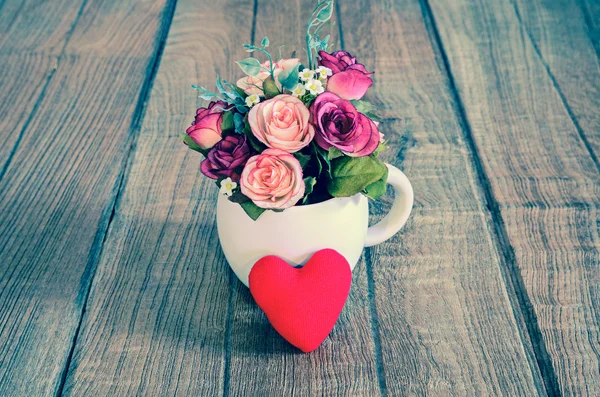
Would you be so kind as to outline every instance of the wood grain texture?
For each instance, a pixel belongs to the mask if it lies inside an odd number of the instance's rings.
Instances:
[[[56,0],[50,1],[28,0],[6,0],[0,3],[0,55],[20,53],[35,53],[47,55],[57,55],[61,53],[76,23],[86,0]]]
[[[37,396],[54,395],[59,392],[81,316],[84,302],[102,240],[109,220],[128,147],[130,132],[134,123],[139,97],[143,94],[153,62],[161,20],[157,14],[153,22],[155,29],[137,37],[137,44],[150,49],[145,55],[134,58],[122,57],[96,57],[92,55],[69,55],[62,59],[22,136],[0,185],[0,205],[2,209],[0,227],[0,396],[33,395]],[[119,35],[118,25],[106,28],[106,35]]]
[[[234,0],[213,4],[208,1],[180,0],[177,6],[140,132],[110,229],[105,242],[65,386],[64,395],[133,395],[156,396],[174,395],[207,396],[223,394],[226,380],[226,359],[232,274],[219,249],[215,219],[216,185],[199,173],[200,155],[185,148],[179,137],[193,118],[198,102],[190,84],[201,84],[211,88],[217,73],[225,77],[238,73],[234,61],[245,57],[242,45],[250,36],[253,7],[252,0]]]
[[[6,1],[0,3],[0,73],[0,181],[23,135],[23,130],[31,119],[32,113],[43,99],[43,95],[49,81],[57,67],[73,29],[79,18],[83,0],[69,1],[38,2],[32,0]]]
[[[597,210],[600,194],[600,173],[578,132],[544,66],[520,24],[513,5],[509,1],[486,2],[442,2],[435,0],[431,4],[436,23],[480,160],[495,201],[492,205],[497,226],[504,229],[519,274],[515,277],[531,303],[527,310],[531,318],[537,321],[543,339],[539,341],[549,353],[550,361],[542,363],[553,377],[548,384],[556,384],[551,394],[574,395],[596,395],[600,387],[600,323],[598,314],[600,277],[600,241]]]
[[[599,167],[598,158],[600,154],[600,96],[600,63],[586,22],[586,11],[573,0],[537,0],[533,1],[513,0],[523,29],[526,33],[526,38],[531,40],[534,48],[546,68],[551,79],[574,125],[584,140]],[[600,17],[599,13],[595,17]]]
[[[1,66],[0,72],[0,181],[13,152],[23,133],[23,129],[31,120],[32,114],[47,84],[48,80],[54,72],[57,62],[57,57],[30,53],[8,55],[0,55]]]
[[[600,58],[600,3],[595,0],[579,0],[578,2],[581,8],[587,31],[590,38],[595,48],[598,57]]]
[[[139,39],[156,36],[156,27],[162,16],[165,8],[173,0],[147,0],[123,1],[86,0],[85,8],[64,51],[68,54],[93,54],[97,56],[116,56],[148,58],[153,52],[154,46],[152,41]]]
[[[365,259],[361,259],[354,270],[351,290],[346,305],[331,334],[316,351],[307,355],[292,346],[276,333],[263,313],[253,300],[247,287],[235,280],[235,288],[231,343],[231,360],[229,382],[229,396],[293,396],[338,395],[371,396],[379,395],[379,390],[366,275]],[[273,53],[277,53],[277,47],[285,44],[284,56],[288,57],[294,49],[303,63],[306,63],[304,36],[306,24],[316,2],[312,0],[302,0],[281,2],[259,0],[257,6],[255,42],[259,42],[266,34],[270,39]],[[338,39],[337,28],[332,33],[333,38]]]
[[[382,154],[384,160],[403,169],[415,189],[415,208],[403,232],[367,252],[377,311],[383,375],[386,389],[390,395],[543,395],[544,389],[519,312],[514,313],[500,269],[503,261],[484,201],[484,196],[458,114],[455,101],[436,44],[432,42],[418,1],[364,1],[358,3],[342,1],[341,12],[346,49],[375,71],[375,83],[369,96],[383,111],[385,119],[379,126],[391,148]],[[375,203],[374,213],[383,214],[390,208],[391,200],[387,198]]]

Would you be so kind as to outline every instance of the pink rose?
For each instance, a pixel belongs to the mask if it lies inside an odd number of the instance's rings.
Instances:
[[[198,108],[195,119],[191,126],[186,131],[186,132],[194,142],[204,149],[209,149],[222,139],[221,135],[222,133],[221,126],[223,118],[223,111],[229,107],[229,105],[221,100],[216,102],[211,102],[207,108]]]
[[[284,209],[294,206],[303,196],[305,192],[302,169],[298,160],[292,155],[280,149],[266,149],[263,153],[250,158],[246,164],[242,173],[240,182],[241,192],[250,199],[259,207],[267,209]]]
[[[257,94],[258,95],[263,95],[262,86],[263,82],[270,74],[268,71],[270,64],[268,60],[262,64],[263,68],[256,76],[247,76],[240,79],[236,83],[238,87],[244,90],[247,95]],[[274,67],[274,75],[277,86],[281,90],[282,87],[277,79],[278,75],[283,71],[294,67],[299,64],[299,58],[291,58],[289,59],[281,59],[273,65]]]
[[[254,136],[268,147],[280,149],[290,153],[296,152],[307,146],[314,139],[315,131],[313,125],[309,123],[310,113],[308,109],[299,98],[290,95],[282,94],[258,104],[253,107],[249,112],[248,121]]]
[[[320,60],[319,64],[332,70],[332,75],[327,82],[327,90],[336,94],[343,99],[350,100],[361,99],[373,82],[371,76],[374,72],[368,72],[362,64],[356,63],[356,58],[345,51],[339,51],[329,54],[324,51],[319,51]]]

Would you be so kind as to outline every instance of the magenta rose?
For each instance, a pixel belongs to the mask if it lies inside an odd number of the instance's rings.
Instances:
[[[373,83],[371,76],[374,72],[368,72],[362,64],[356,63],[356,58],[345,51],[337,51],[331,54],[324,51],[319,51],[319,64],[332,70],[332,75],[327,81],[327,91],[333,92],[343,99],[350,100],[362,99],[368,89]]]
[[[318,95],[311,107],[311,121],[316,127],[315,140],[320,147],[327,150],[331,147],[336,147],[345,154],[352,157],[359,157],[366,156],[374,152],[380,141],[380,135],[377,125],[370,119],[361,113],[349,102],[330,92],[326,92]]]
[[[294,206],[303,196],[305,192],[302,169],[299,162],[292,154],[280,149],[269,148],[260,154],[249,159],[242,173],[240,182],[241,192],[250,199],[259,207],[267,209],[284,209]]]
[[[223,111],[229,107],[229,105],[222,101],[216,101],[209,104],[207,108],[198,108],[195,119],[191,126],[186,131],[186,132],[194,142],[204,149],[209,149],[222,139],[221,134],[222,134],[221,125],[223,118]]]
[[[229,177],[235,182],[239,182],[242,169],[251,155],[251,150],[248,144],[246,136],[242,134],[228,135],[220,141],[208,152],[207,157],[201,164],[201,172],[208,177],[215,180],[221,177],[225,178]]]

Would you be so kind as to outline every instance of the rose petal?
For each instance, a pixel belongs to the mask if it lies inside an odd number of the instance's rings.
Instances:
[[[357,70],[349,69],[345,71],[335,74],[328,79],[327,86],[327,90],[336,94],[343,99],[350,100],[362,98],[368,89],[373,83],[372,79],[367,75]]]

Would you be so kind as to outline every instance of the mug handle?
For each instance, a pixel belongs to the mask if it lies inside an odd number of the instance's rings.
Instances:
[[[406,222],[411,212],[414,198],[413,190],[411,184],[405,174],[397,168],[389,164],[386,164],[389,172],[387,181],[394,189],[395,198],[392,207],[387,215],[378,223],[368,228],[367,235],[365,241],[365,247],[369,247],[381,243],[390,238],[400,230]]]

